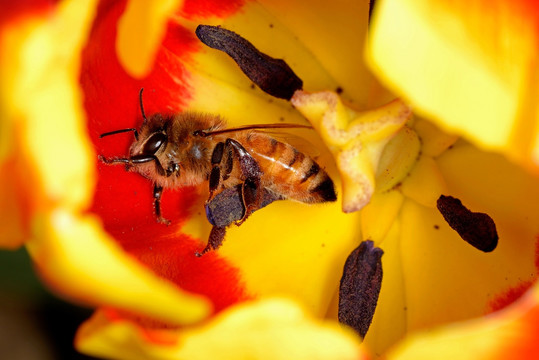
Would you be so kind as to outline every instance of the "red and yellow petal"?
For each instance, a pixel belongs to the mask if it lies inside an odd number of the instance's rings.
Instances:
[[[157,1],[143,1],[128,1],[126,8],[118,22],[118,31],[116,39],[116,46],[118,58],[124,69],[134,78],[140,78],[148,74],[151,69],[156,54],[167,29],[167,21],[177,10],[183,2],[179,0]]]
[[[28,217],[34,212],[57,207],[67,208],[72,211],[80,210],[89,205],[94,178],[92,149],[85,135],[84,118],[77,81],[80,53],[93,17],[95,1],[86,1],[76,5],[69,3],[58,4],[52,13],[45,12],[6,24],[2,29],[0,43],[2,47],[0,62],[3,72],[0,88],[2,96],[2,141],[0,160],[4,169],[3,176],[12,176],[12,180],[4,180],[8,188],[1,189],[12,196],[18,194],[14,200],[23,207],[15,206],[14,211],[24,224],[28,226]],[[10,202],[3,205],[9,211]],[[63,27],[67,27],[72,30],[66,33]]]
[[[369,62],[377,74],[394,90],[410,100],[417,107],[416,111],[423,113],[445,128],[462,134],[486,148],[502,152],[528,166],[537,169],[539,149],[539,110],[537,100],[539,96],[539,67],[537,62],[539,49],[539,20],[537,3],[530,1],[410,1],[401,1],[387,0],[380,3],[375,13],[368,53]]]
[[[103,311],[97,313],[80,328],[75,344],[79,350],[97,356],[125,359],[233,359],[366,359],[365,353],[361,350],[357,336],[336,324],[312,319],[296,304],[288,300],[268,299],[263,301],[242,304],[232,307],[201,326],[163,334],[158,331],[144,332],[131,322],[123,320]]]
[[[536,288],[515,305],[488,317],[457,324],[426,333],[420,333],[409,338],[390,352],[387,358],[392,360],[419,359],[452,359],[456,358],[463,359],[530,359],[538,357],[537,343],[539,308]]]
[[[57,293],[93,306],[111,306],[176,324],[188,324],[203,320],[211,313],[212,306],[205,298],[191,294],[156,276],[153,272],[128,255],[109,237],[103,233],[99,220],[93,216],[76,216],[64,210],[59,209],[52,212],[34,216],[32,227],[39,237],[28,243],[28,249],[39,270],[40,274]]]

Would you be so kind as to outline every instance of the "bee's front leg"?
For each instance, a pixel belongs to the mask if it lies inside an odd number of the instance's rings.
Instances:
[[[163,187],[156,184],[154,184],[153,195],[154,199],[154,203],[155,213],[157,218],[157,222],[167,225],[170,225],[171,221],[165,218],[161,215],[161,208],[160,204],[163,190]]]

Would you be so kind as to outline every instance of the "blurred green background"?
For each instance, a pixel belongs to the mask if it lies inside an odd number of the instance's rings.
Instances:
[[[7,360],[53,360],[62,359],[86,360],[95,358],[80,354],[73,348],[73,340],[77,327],[92,314],[92,309],[78,307],[63,301],[49,292],[41,283],[34,270],[27,251],[22,248],[16,251],[0,251],[0,358]]]

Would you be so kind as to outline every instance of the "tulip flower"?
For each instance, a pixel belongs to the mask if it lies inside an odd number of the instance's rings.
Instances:
[[[2,113],[0,152],[1,244],[8,248],[26,246],[43,281],[62,297],[97,308],[93,316],[80,326],[74,344],[79,351],[99,357],[124,359],[289,358],[352,359],[383,355],[398,358],[429,356],[454,338],[470,339],[469,354],[482,354],[474,342],[477,335],[490,330],[505,340],[504,330],[520,332],[535,307],[535,290],[523,297],[537,275],[538,203],[535,150],[536,119],[533,55],[537,53],[535,18],[522,25],[525,29],[516,63],[506,42],[500,63],[491,62],[496,47],[479,33],[480,5],[471,12],[441,1],[432,6],[443,21],[430,21],[427,3],[383,1],[375,7],[369,31],[367,2],[179,1],[87,1],[14,7],[0,21],[0,54]],[[151,181],[121,166],[109,166],[98,158],[127,157],[133,131],[100,138],[100,134],[123,129],[139,129],[143,119],[145,115],[197,112],[222,116],[230,127],[274,123],[311,125],[314,130],[294,130],[294,134],[310,142],[305,147],[335,182],[338,201],[312,205],[283,200],[257,210],[240,226],[230,226],[220,248],[198,257],[212,230],[204,210],[209,184],[163,190],[160,212],[171,224],[157,223]],[[205,46],[194,34],[198,24],[220,25],[252,43],[262,54],[285,61],[303,83],[287,101],[263,92],[225,53]],[[381,287],[370,327],[359,336],[349,326],[338,324],[337,293],[347,258],[362,242],[383,250]],[[502,35],[514,35],[515,14],[510,4],[500,3],[487,19],[502,19]],[[473,230],[484,227],[496,236],[486,244]],[[458,38],[469,31],[473,36],[461,47]],[[442,327],[462,321],[474,321],[447,329]],[[444,57],[449,48],[457,61]],[[468,44],[485,44],[479,52]],[[470,82],[457,82],[457,73]]]

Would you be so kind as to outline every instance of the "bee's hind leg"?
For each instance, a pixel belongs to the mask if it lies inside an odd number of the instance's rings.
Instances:
[[[243,214],[241,219],[235,221],[235,225],[239,226],[255,211],[261,208],[262,206],[264,191],[263,193],[263,188],[260,187],[260,178],[255,178],[253,179],[248,179],[242,184],[241,193],[244,210]]]
[[[237,157],[242,175],[245,179],[241,189],[242,201],[245,209],[241,219],[238,220],[234,223],[238,226],[242,224],[252,213],[260,208],[263,200],[264,191],[260,185],[260,179],[262,175],[262,171],[257,161],[252,156],[238,141],[229,138],[226,141],[225,147],[232,148],[235,156]]]
[[[208,242],[206,246],[203,250],[203,251],[199,253],[198,251],[194,254],[198,257],[200,257],[206,253],[212,250],[216,250],[221,246],[224,239],[226,233],[226,229],[225,227],[213,226],[209,236]]]

